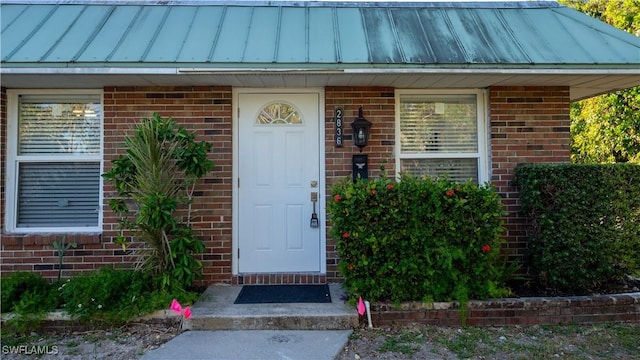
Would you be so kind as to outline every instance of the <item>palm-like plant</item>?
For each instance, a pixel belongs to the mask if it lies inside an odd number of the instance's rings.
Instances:
[[[125,138],[127,155],[114,160],[111,170],[103,175],[108,180],[113,182],[119,197],[110,200],[110,207],[122,218],[119,222],[121,232],[115,241],[125,248],[130,240],[123,234],[125,230],[131,231],[133,237],[144,245],[134,249],[134,255],[137,259],[137,267],[159,277],[163,286],[190,286],[203,265],[192,255],[204,251],[204,244],[194,236],[190,228],[191,206],[193,192],[198,180],[213,168],[213,163],[207,159],[207,152],[211,145],[204,142],[196,143],[194,134],[188,132],[183,128],[176,129],[176,123],[170,118],[165,119],[154,113],[153,118],[143,120],[137,127],[134,136]],[[175,215],[182,205],[187,207],[186,216],[182,219]],[[134,220],[131,219],[130,206],[133,202]]]

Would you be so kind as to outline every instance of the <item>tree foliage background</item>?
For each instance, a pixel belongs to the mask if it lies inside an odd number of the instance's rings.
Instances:
[[[571,104],[571,115],[572,161],[578,163],[603,163],[628,162],[640,164],[640,86],[577,101]],[[640,37],[640,0],[558,0],[563,4]]]

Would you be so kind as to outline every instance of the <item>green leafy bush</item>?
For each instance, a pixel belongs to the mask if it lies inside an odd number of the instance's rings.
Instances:
[[[47,312],[56,309],[59,304],[59,299],[52,287],[41,275],[35,273],[25,272],[16,272],[2,277],[0,286],[2,290],[1,295],[2,312],[12,312],[13,316],[4,323],[2,330],[3,342],[7,334],[22,333],[28,333],[39,327]]]
[[[172,292],[161,290],[157,284],[158,279],[139,271],[103,268],[98,271],[59,281],[50,284],[37,273],[17,272],[1,278],[2,296],[2,312],[12,312],[13,316],[4,323],[2,335],[26,334],[39,328],[48,312],[58,309],[62,309],[75,318],[84,322],[103,325],[118,325],[126,322],[137,316],[168,307],[174,297],[184,304],[190,304],[196,301],[199,294],[193,291],[184,291],[176,290]]]
[[[98,271],[81,275],[60,283],[57,289],[59,295],[63,302],[63,307],[68,313],[82,321],[99,321],[111,323],[123,323],[134,317],[160,309],[168,307],[174,297],[178,297],[182,303],[189,303],[195,301],[196,294],[185,292],[174,294],[158,290],[151,276],[139,271],[103,268]]]
[[[336,241],[340,260],[339,269],[345,280],[345,285],[351,296],[360,296],[371,301],[387,300],[392,302],[415,301],[442,301],[457,300],[466,305],[466,300],[502,296],[508,292],[504,285],[506,267],[500,259],[503,209],[499,197],[490,186],[479,186],[472,183],[458,184],[445,179],[436,181],[405,176],[397,183],[384,177],[370,181],[342,181],[332,188],[333,198],[328,201],[327,208],[332,224],[330,234]]]
[[[33,313],[44,312],[54,309],[58,305],[56,295],[51,293],[51,285],[39,274],[28,272],[15,272],[7,276],[3,276],[1,280],[1,312]]]
[[[531,227],[528,246],[528,258],[529,272],[538,286],[563,292],[587,293],[609,282],[640,271],[640,166],[628,164],[590,165],[567,164],[559,165],[531,165],[520,165],[516,169],[516,182],[519,188],[523,214],[530,218]]]

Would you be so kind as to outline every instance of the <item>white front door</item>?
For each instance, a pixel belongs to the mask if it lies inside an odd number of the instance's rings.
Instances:
[[[238,93],[238,100],[238,222],[238,272],[243,273],[320,272],[321,247],[320,227],[324,225],[317,201],[315,208],[318,219],[318,227],[311,227],[311,220],[314,208],[311,198],[313,192],[320,196],[319,116],[319,93]]]

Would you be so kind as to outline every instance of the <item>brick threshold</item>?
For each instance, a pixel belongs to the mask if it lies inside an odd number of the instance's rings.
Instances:
[[[312,273],[247,273],[245,274],[234,275],[232,278],[231,285],[258,285],[262,284],[266,285],[283,284],[323,284],[327,283],[327,278],[326,274]]]

